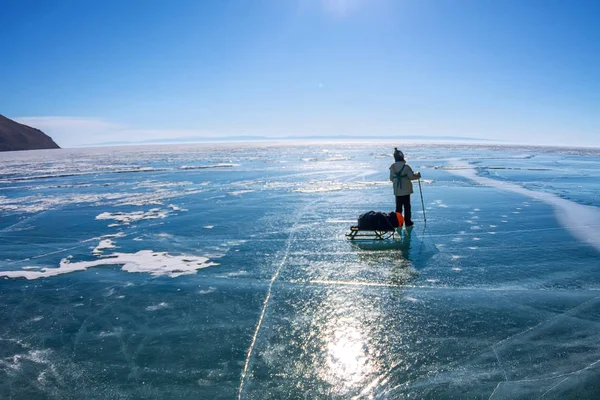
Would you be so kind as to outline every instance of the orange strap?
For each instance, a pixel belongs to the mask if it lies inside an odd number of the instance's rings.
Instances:
[[[404,223],[404,219],[401,213],[397,212],[396,211],[396,215],[398,222],[399,225],[397,226],[401,227]]]

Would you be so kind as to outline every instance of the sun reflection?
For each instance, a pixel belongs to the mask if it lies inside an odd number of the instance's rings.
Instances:
[[[345,394],[356,389],[368,379],[373,373],[373,362],[369,353],[368,339],[360,322],[354,318],[341,318],[339,319],[330,321],[331,324],[324,339],[325,341],[326,362],[322,371],[322,378],[333,386],[335,391]]]

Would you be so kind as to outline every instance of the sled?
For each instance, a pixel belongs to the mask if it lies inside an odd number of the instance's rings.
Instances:
[[[350,226],[350,232],[345,234],[346,238],[349,240],[386,240],[395,236],[396,230],[395,228],[390,228],[390,230],[375,230],[359,229],[358,226]]]

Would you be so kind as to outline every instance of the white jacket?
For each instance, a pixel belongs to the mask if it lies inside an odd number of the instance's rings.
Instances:
[[[390,166],[390,179],[393,183],[394,196],[400,196],[409,195],[413,193],[413,186],[411,180],[417,179],[419,176],[415,174],[410,166],[404,161],[396,162]],[[398,174],[401,177],[398,180]]]

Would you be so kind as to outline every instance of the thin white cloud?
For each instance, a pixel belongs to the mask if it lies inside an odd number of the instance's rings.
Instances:
[[[33,116],[31,117],[21,117],[15,118],[16,121],[43,130],[42,127],[47,129],[62,128],[90,130],[101,129],[112,129],[119,128],[119,125],[95,118],[63,116]]]
[[[95,118],[63,116],[35,116],[31,117],[22,117],[14,118],[16,121],[41,130],[53,138],[60,147],[75,147],[100,145],[109,143],[160,141],[194,139],[205,137],[215,137],[220,135],[212,132],[193,130],[149,129],[142,129]]]

